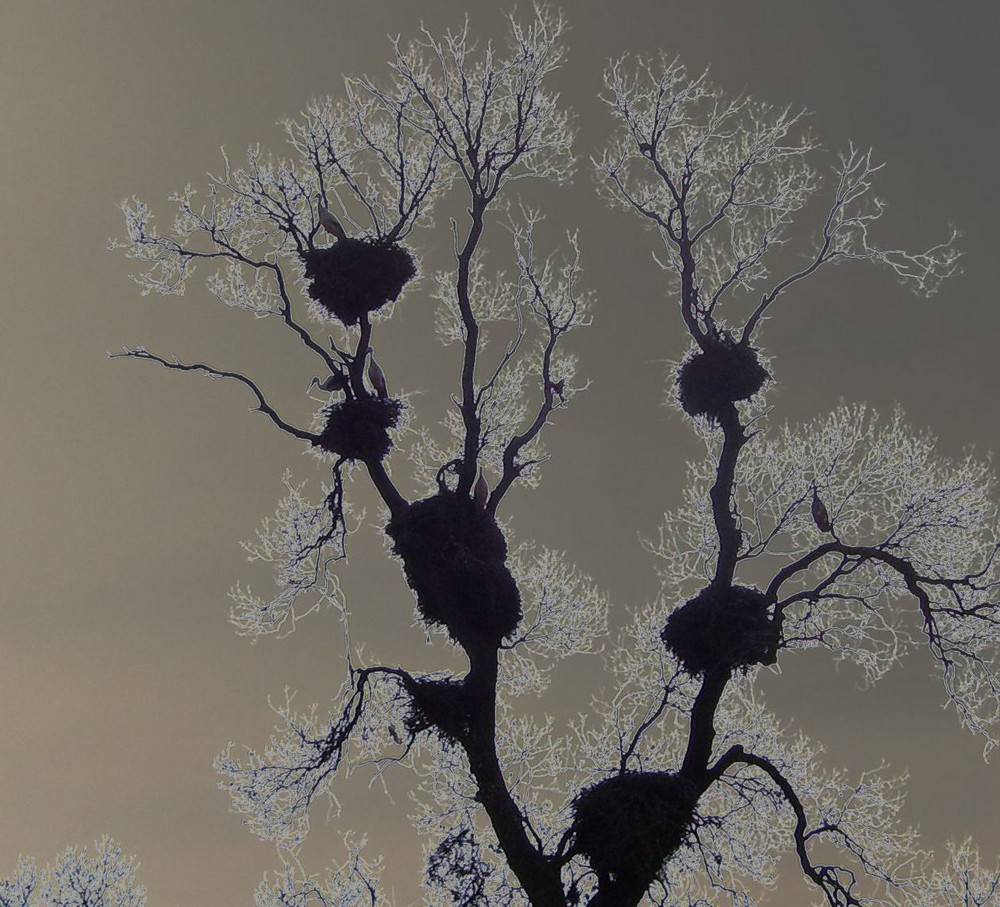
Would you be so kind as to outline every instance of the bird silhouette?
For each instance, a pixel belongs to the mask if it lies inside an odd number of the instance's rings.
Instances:
[[[813,496],[811,507],[811,513],[814,523],[820,531],[826,533],[832,531],[832,524],[827,509],[819,497],[814,483],[812,488]]]
[[[321,381],[318,376],[314,376],[310,384],[310,389],[315,386],[326,392],[332,392],[339,391],[346,392],[348,384],[348,379],[346,375],[339,371],[330,375],[325,381]]]
[[[384,373],[374,357],[373,349],[368,349],[371,356],[368,367],[367,372],[368,379],[377,395],[380,399],[388,399],[387,385]]]
[[[317,194],[318,213],[320,224],[326,231],[335,237],[338,241],[347,239],[347,235],[343,227],[337,219],[326,207],[323,202],[321,197]]]
[[[473,500],[479,507],[485,509],[488,500],[489,492],[488,484],[484,474],[480,472],[474,489]]]

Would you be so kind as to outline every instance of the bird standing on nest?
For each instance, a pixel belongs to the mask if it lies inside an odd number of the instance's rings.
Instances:
[[[387,385],[384,372],[375,360],[373,350],[369,350],[371,356],[367,371],[368,379],[380,399],[388,399]]]
[[[489,493],[489,489],[487,481],[484,474],[481,471],[475,485],[473,498],[476,505],[485,510],[487,505]]]
[[[832,524],[827,509],[819,497],[814,483],[812,488],[813,496],[811,507],[811,513],[813,520],[817,527],[821,532],[827,533],[832,531]]]
[[[338,241],[347,239],[347,235],[344,229],[338,220],[326,207],[323,202],[321,197],[317,195],[318,214],[320,225],[329,233],[335,237]]]

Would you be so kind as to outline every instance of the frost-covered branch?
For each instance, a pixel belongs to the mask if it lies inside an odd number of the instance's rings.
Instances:
[[[331,570],[332,564],[346,561],[346,538],[353,529],[348,526],[349,508],[344,499],[342,461],[333,466],[333,486],[323,488],[324,496],[319,504],[309,503],[303,493],[304,483],[293,485],[288,470],[281,479],[288,494],[280,501],[274,518],[265,521],[254,542],[242,543],[249,560],[273,564],[280,593],[268,602],[253,593],[250,588],[237,584],[230,592],[231,601],[230,620],[240,633],[255,642],[263,635],[291,633],[300,619],[326,605],[333,606],[343,613],[345,608],[338,578]],[[312,599],[303,607],[301,601],[311,595]]]
[[[400,668],[375,666],[353,670],[342,690],[340,712],[321,719],[315,706],[304,712],[295,712],[290,695],[284,704],[274,708],[283,724],[262,752],[247,748],[242,758],[236,754],[232,742],[214,761],[215,768],[223,777],[218,786],[231,794],[235,808],[245,815],[244,823],[261,838],[274,841],[293,851],[303,842],[308,831],[310,807],[317,796],[329,793],[334,775],[348,756],[350,744],[364,746],[371,718],[381,722],[384,715],[378,703],[389,702],[398,696],[400,684],[413,683],[412,677]],[[370,701],[377,704],[370,710]]]
[[[532,462],[521,459],[522,451],[529,450],[554,409],[563,405],[579,390],[570,386],[575,370],[575,359],[560,352],[558,345],[566,333],[589,323],[589,297],[580,294],[577,284],[581,271],[579,247],[576,234],[569,236],[573,256],[569,262],[558,270],[550,257],[540,268],[535,261],[532,229],[538,217],[528,214],[528,229],[516,234],[520,290],[524,295],[527,309],[543,329],[537,366],[542,399],[534,416],[526,427],[507,441],[502,453],[502,473],[489,502],[489,509],[494,512],[507,490],[530,466]]]
[[[344,905],[376,907],[387,907],[391,902],[385,895],[380,881],[382,858],[369,859],[363,854],[367,841],[363,838],[356,841],[349,836],[345,840],[348,853],[344,861],[332,869],[322,878],[306,874],[296,860],[285,864],[284,869],[263,880],[254,893],[254,907],[340,907]]]
[[[124,855],[121,846],[106,835],[95,842],[94,856],[90,856],[86,848],[71,845],[52,862],[40,870],[33,858],[20,856],[13,878],[0,879],[0,907],[146,907],[146,889],[136,881],[140,865],[135,858]]]
[[[594,163],[605,178],[611,201],[640,215],[661,235],[669,267],[679,280],[681,313],[693,339],[700,345],[717,339],[722,325],[716,311],[721,302],[738,291],[747,294],[769,279],[771,252],[787,241],[794,215],[821,190],[811,158],[819,145],[801,129],[804,113],[769,106],[743,96],[729,98],[703,74],[690,77],[677,58],[654,61],[619,58],[606,71],[607,102],[619,124],[619,137]],[[956,232],[946,241],[917,254],[881,246],[868,236],[871,226],[883,214],[884,202],[869,195],[878,166],[872,163],[871,150],[863,151],[851,144],[835,171],[836,185],[816,247],[806,266],[775,281],[735,335],[748,344],[767,310],[779,296],[826,265],[841,260],[869,261],[888,267],[918,294],[932,295],[943,280],[957,271]]]
[[[508,182],[527,177],[560,180],[568,178],[572,135],[567,114],[559,109],[557,96],[546,89],[546,80],[559,67],[563,53],[560,38],[565,26],[561,18],[536,8],[534,20],[526,25],[509,16],[510,35],[508,55],[499,55],[490,43],[478,53],[465,29],[437,38],[425,31],[424,38],[405,49],[397,40],[393,68],[397,84],[414,93],[418,103],[407,111],[406,122],[433,140],[455,167],[469,194],[471,222],[463,239],[459,239],[457,224],[453,221],[457,259],[454,295],[462,326],[463,351],[460,410],[464,434],[457,492],[467,496],[476,480],[483,428],[477,405],[476,371],[480,347],[480,324],[475,314],[472,285],[485,227],[486,213]],[[375,95],[387,92],[366,80],[365,87]]]

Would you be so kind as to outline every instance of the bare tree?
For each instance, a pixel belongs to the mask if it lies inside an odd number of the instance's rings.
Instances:
[[[54,863],[40,870],[33,858],[20,856],[14,876],[0,881],[0,907],[145,907],[147,890],[135,880],[139,867],[134,857],[125,857],[119,844],[105,836],[96,842],[94,856],[90,857],[85,847],[70,846],[58,856]]]
[[[359,522],[347,502],[345,476],[363,469],[385,505],[380,526],[415,598],[417,619],[465,654],[467,672],[420,675],[400,665],[364,663],[345,631],[346,678],[333,713],[281,705],[279,729],[263,750],[227,748],[215,764],[251,831],[284,847],[289,863],[256,891],[258,906],[385,902],[377,863],[351,842],[347,860],[321,881],[295,861],[316,799],[330,793],[338,771],[412,769],[418,791],[417,828],[430,839],[425,882],[429,904],[634,905],[752,904],[782,854],[790,851],[828,905],[991,903],[997,883],[966,847],[956,850],[951,874],[932,871],[910,830],[898,826],[898,782],[881,769],[853,778],[823,770],[815,744],[788,733],[760,701],[754,679],[787,650],[822,646],[857,662],[873,681],[912,648],[927,647],[963,723],[993,747],[1000,687],[993,665],[998,641],[996,508],[985,464],[939,458],[930,437],[910,435],[902,419],[847,406],[803,428],[772,427],[767,399],[772,369],[760,346],[767,321],[807,281],[837,262],[879,263],[925,296],[958,268],[954,237],[920,254],[880,246],[873,235],[884,207],[870,192],[878,168],[869,152],[850,145],[825,181],[816,167],[819,144],[802,130],[802,114],[724,95],[705,75],[691,77],[676,60],[612,62],[605,80],[617,135],[595,164],[608,196],[650,226],[692,344],[672,390],[707,452],[692,468],[683,507],[667,516],[653,550],[662,563],[663,592],[612,641],[613,693],[592,714],[567,729],[519,714],[511,699],[526,690],[543,691],[555,661],[606,644],[608,601],[589,579],[553,551],[513,540],[497,516],[511,489],[539,481],[544,430],[581,387],[564,336],[588,323],[589,297],[579,289],[580,254],[572,234],[563,258],[538,256],[535,237],[541,215],[513,197],[510,185],[525,178],[562,182],[572,170],[570,117],[547,84],[564,55],[562,18],[538,9],[526,25],[512,16],[507,48],[475,47],[467,29],[396,46],[388,81],[349,80],[344,102],[320,101],[285,126],[293,155],[278,160],[251,148],[246,165],[212,176],[206,204],[186,188],[172,231],[159,233],[144,202],[126,201],[127,253],[145,267],[136,277],[145,292],[182,293],[196,263],[219,265],[208,287],[221,301],[291,330],[317,362],[315,422],[298,427],[276,410],[255,377],[136,348],[115,355],[241,382],[276,428],[311,446],[331,476],[317,503],[286,473],[287,495],[247,550],[276,569],[280,592],[269,600],[240,585],[233,590],[231,620],[249,638],[291,632],[306,614],[330,606],[348,624],[337,576]],[[428,280],[439,305],[438,334],[460,348],[460,368],[444,432],[418,426],[388,362],[374,356],[373,335],[418,269],[405,239],[457,196],[466,217],[450,219],[454,267]],[[807,203],[826,205],[805,263],[783,272],[779,250]],[[489,271],[484,237],[500,223],[513,238],[513,278]],[[406,441],[413,473],[404,484],[388,459]]]

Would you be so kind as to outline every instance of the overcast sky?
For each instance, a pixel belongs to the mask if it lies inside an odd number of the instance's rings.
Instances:
[[[308,413],[304,392],[314,364],[274,326],[223,308],[194,281],[184,299],[140,298],[123,256],[106,252],[107,238],[123,234],[117,202],[134,192],[167,217],[166,195],[220,167],[220,145],[236,159],[251,141],[279,150],[278,119],[298,113],[310,98],[341,92],[341,74],[384,74],[392,35],[459,23],[461,6],[444,2],[179,2],[6,0],[0,5],[3,213],[0,222],[2,463],[0,577],[0,877],[12,871],[19,851],[46,860],[67,845],[110,834],[140,858],[151,904],[242,906],[278,856],[243,830],[209,764],[228,740],[262,745],[274,722],[266,698],[296,687],[303,703],[332,696],[341,680],[336,625],[323,614],[290,639],[249,646],[226,622],[229,586],[249,573],[239,544],[275,506],[283,470],[317,481],[316,461],[254,414],[245,389],[127,361],[108,362],[104,353],[130,344],[252,372],[293,415]],[[558,417],[548,440],[554,456],[541,489],[511,494],[506,510],[518,533],[566,552],[612,596],[618,618],[656,593],[655,566],[638,542],[679,499],[685,461],[699,451],[685,420],[662,404],[665,361],[682,355],[687,343],[638,221],[602,206],[585,160],[605,142],[611,119],[597,99],[604,60],[623,51],[677,53],[695,72],[707,66],[725,89],[812,110],[811,129],[827,146],[870,145],[887,164],[877,190],[890,206],[880,226],[887,241],[921,249],[944,237],[950,223],[962,230],[965,272],[930,302],[910,297],[883,273],[838,267],[777,312],[764,340],[777,372],[776,417],[793,421],[828,411],[840,398],[903,407],[913,425],[935,430],[946,453],[998,448],[995,259],[998,246],[996,4],[702,0],[698,3],[585,0],[568,7],[570,59],[555,81],[578,117],[581,168],[572,187],[539,193],[555,229],[580,227],[587,286],[598,295],[593,327],[574,347],[593,388]],[[862,692],[856,675],[815,656],[787,659],[784,676],[765,682],[775,709],[828,747],[829,765],[864,769],[885,761],[912,774],[907,820],[920,825],[931,848],[971,833],[991,861],[1000,850],[1000,777],[943,703],[926,656]],[[422,658],[418,670],[441,663],[409,623],[409,595],[370,528],[358,535],[345,583],[356,615],[356,637],[372,640],[383,659]],[[420,848],[407,824],[405,787],[395,787],[395,805],[361,786],[327,828],[320,808],[307,865],[319,872],[347,826],[370,831],[402,905],[415,900]],[[444,407],[431,365],[447,364],[433,338],[426,283],[405,298],[378,349],[421,406]],[[446,215],[419,236],[419,252],[442,265],[449,246]],[[472,2],[471,25],[483,37],[503,33],[493,3]],[[790,868],[768,903],[792,907],[805,897]],[[565,710],[577,684],[563,681],[552,692]],[[614,445],[629,436],[627,457]]]

